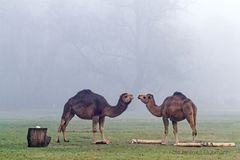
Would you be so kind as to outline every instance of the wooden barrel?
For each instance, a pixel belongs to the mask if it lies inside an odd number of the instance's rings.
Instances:
[[[28,139],[28,147],[44,147],[48,146],[49,142],[50,144],[51,137],[47,136],[47,128],[28,128],[27,141]]]

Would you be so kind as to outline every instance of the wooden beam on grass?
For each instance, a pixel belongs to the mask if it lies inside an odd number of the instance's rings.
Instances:
[[[99,140],[94,143],[96,144],[109,144],[110,142],[109,141]]]
[[[137,139],[133,139],[128,142],[130,144],[162,144],[161,140],[151,140]]]
[[[175,146],[180,147],[202,147],[202,144],[200,143],[195,143],[191,142],[193,143],[189,142],[191,143],[180,143],[174,144]]]
[[[205,142],[207,143],[202,143],[202,146],[207,147],[236,147],[236,144],[234,143],[221,143],[217,142],[219,143],[211,142]]]
[[[201,143],[179,143],[175,144],[175,146],[180,147],[236,147],[236,144],[234,143],[222,143],[208,142],[205,142]]]
[[[195,142],[186,142],[184,143],[180,143],[174,144],[174,146],[181,147],[236,147],[236,144],[234,143],[221,143],[217,142],[219,143],[213,142],[200,142],[202,143],[198,142],[199,143]],[[133,139],[127,142],[130,144],[162,144],[161,140],[153,140],[137,139]]]

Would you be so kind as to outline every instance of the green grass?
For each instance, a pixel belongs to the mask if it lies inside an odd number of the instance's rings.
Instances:
[[[91,139],[92,135],[91,130],[91,121],[75,119],[71,121],[67,129],[67,135],[70,141],[69,143],[64,143],[62,140],[60,144],[55,142],[57,128],[60,121],[54,120],[49,121],[42,119],[38,120],[28,119],[13,120],[9,119],[2,119],[0,122],[0,160],[6,160],[34,159],[41,160],[74,160],[78,159],[93,160],[91,159],[98,160],[102,159],[106,160],[119,159],[127,159],[131,160],[138,159],[146,159],[153,160],[157,159],[176,160],[183,160],[206,159],[210,160],[223,159],[232,159],[230,160],[240,159],[240,119],[228,117],[222,120],[218,117],[204,120],[200,119],[198,123],[198,132],[197,141],[204,141],[227,142],[233,142],[237,143],[237,147],[231,148],[180,148],[169,145],[165,146],[161,145],[139,145],[127,144],[128,140],[135,138],[148,139],[158,139],[162,138],[163,128],[162,122],[160,118],[146,119],[106,119],[105,129],[106,137],[111,141],[111,145],[91,145]],[[48,133],[52,138],[50,145],[46,148],[28,148],[26,137],[28,128],[37,125],[48,128]],[[187,123],[184,121],[179,123],[179,133],[180,141],[191,141],[191,131]],[[172,133],[172,128],[170,125],[169,138],[169,143],[174,144],[174,137]]]

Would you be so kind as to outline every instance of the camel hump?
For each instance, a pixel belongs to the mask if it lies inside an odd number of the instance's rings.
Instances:
[[[185,100],[184,98],[183,104],[185,104],[189,102],[192,102],[191,99],[187,98]]]
[[[177,92],[174,92],[173,96],[178,96],[182,98],[183,99],[187,99],[187,97],[181,92],[175,91]]]
[[[78,94],[89,94],[94,93],[89,89],[85,89],[83,90],[78,92]]]
[[[89,94],[93,94],[93,92],[89,89],[85,89],[81,91],[80,91],[73,97],[71,98],[76,99],[77,99],[81,98],[86,95]]]

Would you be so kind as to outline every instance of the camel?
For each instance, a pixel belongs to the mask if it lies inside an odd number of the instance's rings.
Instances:
[[[67,140],[65,131],[68,124],[71,119],[76,115],[81,119],[92,120],[92,130],[93,134],[92,143],[96,143],[96,138],[97,126],[99,123],[99,129],[101,134],[101,138],[106,142],[110,142],[105,138],[104,133],[104,128],[105,116],[107,116],[111,118],[117,117],[118,116],[125,111],[132,100],[133,99],[133,95],[126,93],[121,94],[121,95],[116,106],[112,106],[108,104],[108,103],[104,97],[91,91],[91,90],[86,89],[88,90],[83,90],[79,92],[74,96],[68,100],[64,107],[60,125],[58,129],[58,135],[57,140],[58,144],[60,142],[59,137],[61,132],[63,133],[64,141],[65,142],[69,142],[69,140]]]
[[[193,102],[183,94],[180,92],[176,92],[171,96],[167,97],[160,106],[156,105],[154,98],[152,94],[143,95],[139,95],[138,98],[139,99],[145,104],[147,108],[154,116],[158,117],[162,117],[162,118],[164,125],[164,135],[162,140],[162,144],[168,144],[167,139],[169,122],[168,120],[169,118],[172,122],[173,127],[173,131],[175,138],[175,144],[179,143],[178,135],[177,122],[187,119],[188,123],[189,123],[192,130],[192,134],[193,142],[195,141],[195,138],[197,134],[196,125],[196,120],[197,108]]]

